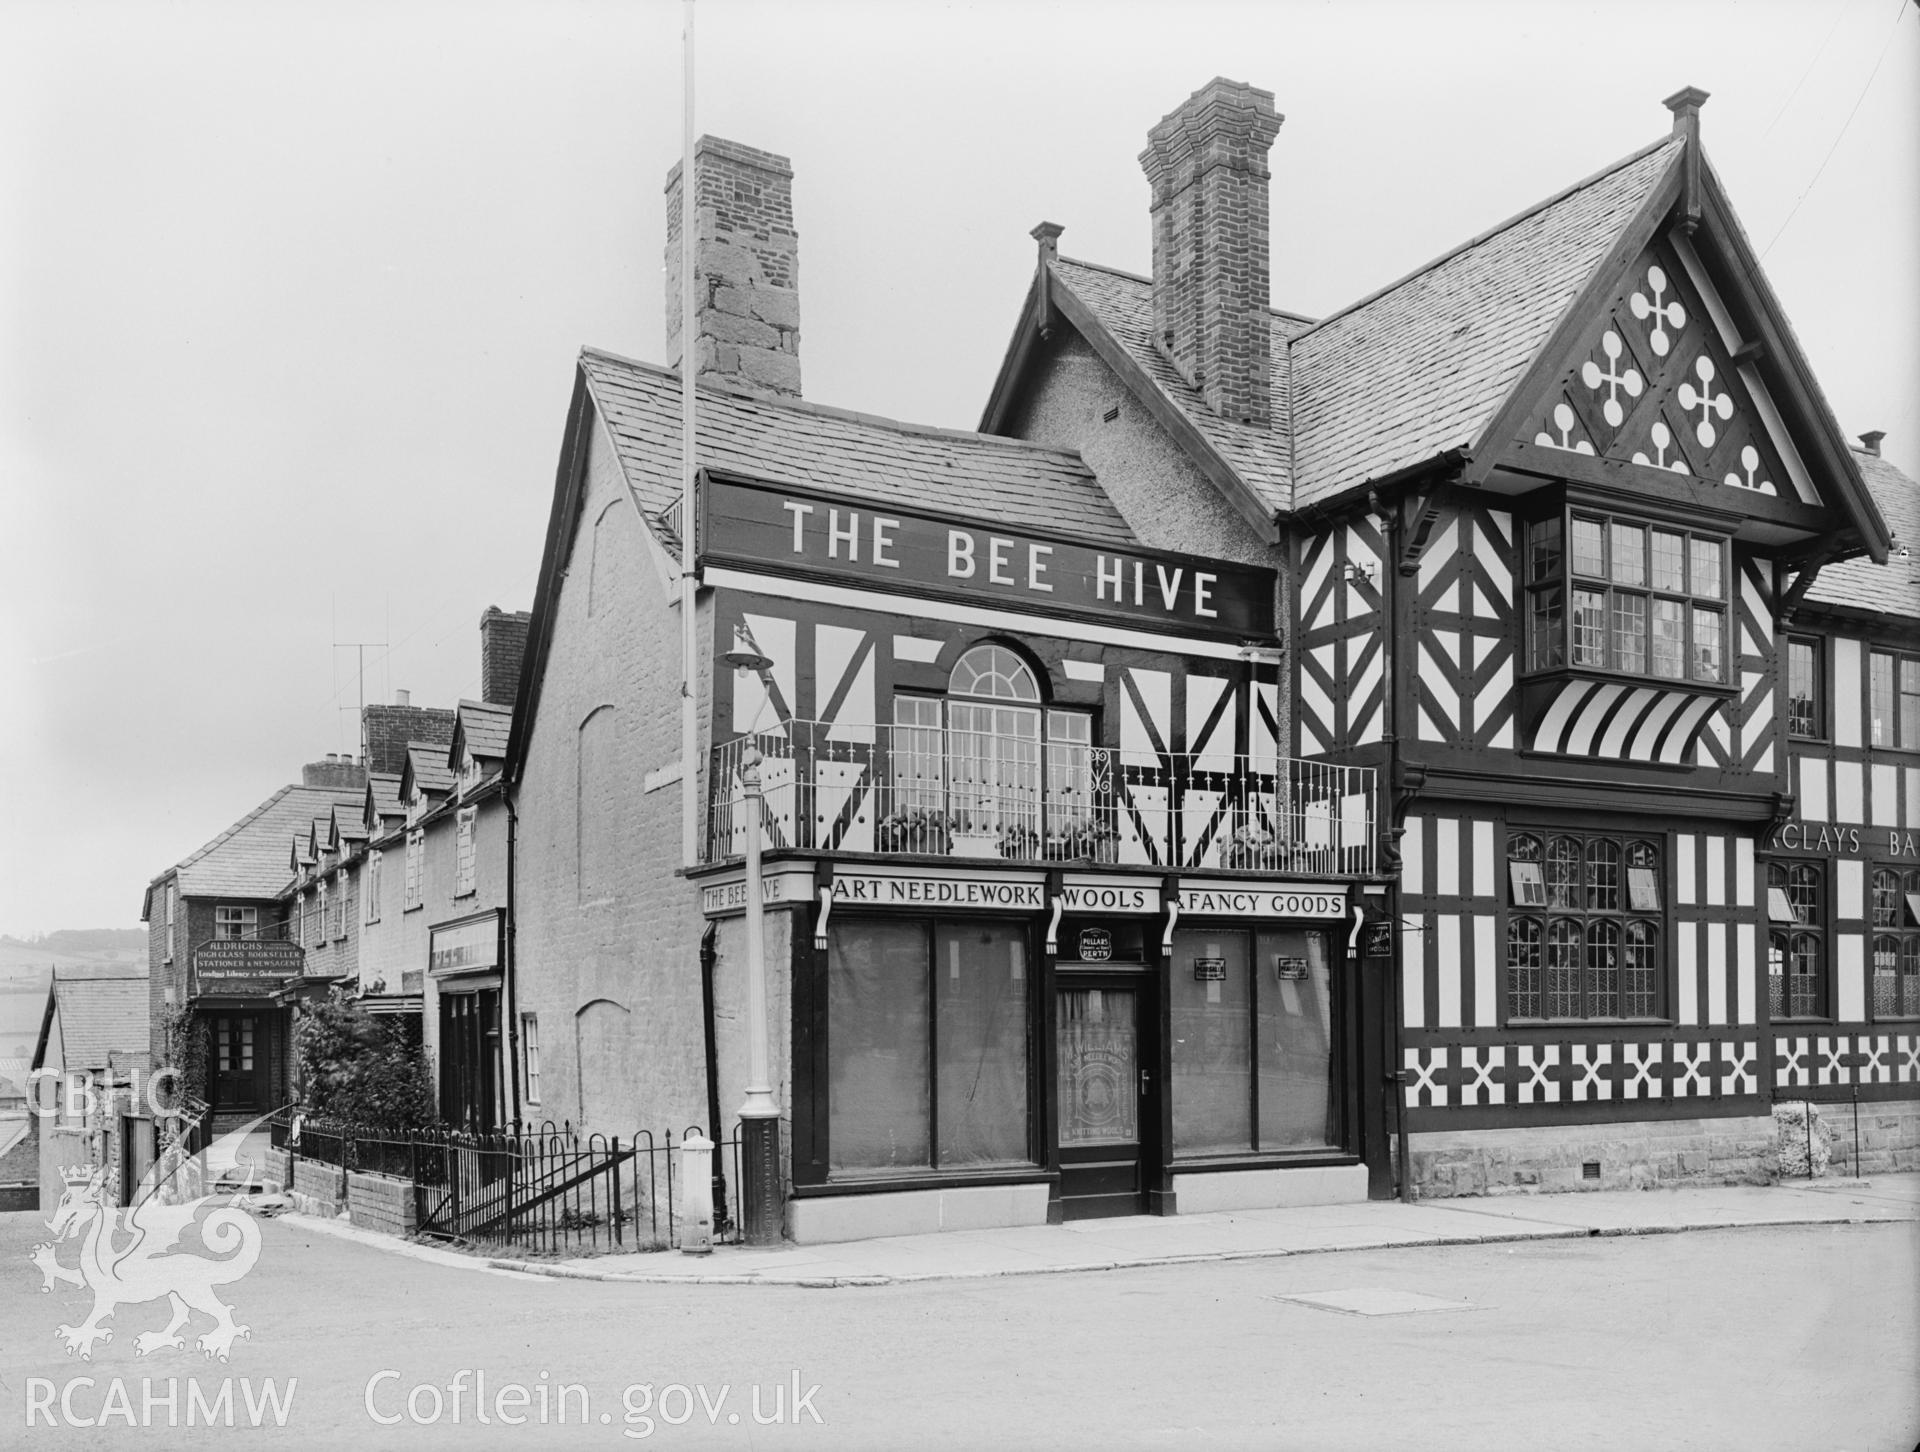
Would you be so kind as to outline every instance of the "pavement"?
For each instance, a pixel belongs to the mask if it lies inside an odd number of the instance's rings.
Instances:
[[[669,1251],[544,1260],[479,1255],[408,1241],[353,1227],[344,1221],[299,1217],[300,1225],[402,1255],[497,1274],[651,1284],[709,1285],[868,1286],[1080,1272],[1268,1258],[1302,1254],[1810,1225],[1854,1225],[1920,1221],[1920,1173],[1855,1180],[1794,1181],[1768,1186],[1692,1186],[1661,1189],[1510,1195],[1401,1203],[1393,1201],[1158,1217],[1135,1216],[1038,1226],[890,1237],[812,1246],[719,1246],[706,1256]]]

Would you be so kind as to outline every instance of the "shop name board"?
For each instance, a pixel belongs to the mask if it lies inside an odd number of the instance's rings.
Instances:
[[[767,872],[762,879],[762,904],[766,906],[793,904],[810,900],[813,895],[813,873],[811,868]],[[704,887],[702,891],[702,907],[704,915],[713,916],[743,911],[748,901],[746,884],[743,878]]]
[[[975,527],[901,510],[884,510],[715,478],[707,484],[703,563],[773,568],[784,574],[803,573],[913,594],[931,593],[1006,606],[1048,609],[1162,629],[1174,627],[1265,638],[1273,632],[1274,571],[1256,567],[1149,552],[1118,550],[1008,530]]]
[[[1777,830],[1769,841],[1767,849],[1881,858],[1920,858],[1920,832],[1906,832],[1882,828],[1867,828],[1795,820],[1787,822]]]
[[[491,969],[499,965],[499,918],[495,913],[483,918],[432,931],[429,964],[430,972],[441,974]]]
[[[1347,906],[1344,892],[1289,885],[1256,884],[1228,886],[1183,887],[1177,898],[1181,916],[1272,917],[1326,919],[1339,919],[1346,916]]]
[[[284,940],[216,939],[201,945],[194,950],[193,964],[196,977],[203,982],[258,979],[277,980],[302,974],[305,956],[301,945]]]
[[[1040,909],[1044,903],[1044,884],[1040,881],[1023,881],[992,877],[897,876],[837,871],[831,886],[832,902],[847,906],[889,906],[898,905],[1016,909]]]
[[[1088,882],[1069,879],[1063,882],[1059,896],[1063,910],[1072,913],[1094,912],[1150,915],[1158,913],[1162,907],[1158,884]]]

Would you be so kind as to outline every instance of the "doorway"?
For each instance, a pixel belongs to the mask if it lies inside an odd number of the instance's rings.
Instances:
[[[220,1013],[212,1017],[212,1108],[215,1113],[258,1112],[264,1101],[264,1044],[262,1040],[262,1020],[258,1015]]]
[[[1149,1027],[1154,1022],[1148,975],[1059,973],[1056,990],[1056,1090],[1061,1203],[1064,1219],[1135,1215],[1145,1210],[1147,1144],[1152,1123]]]

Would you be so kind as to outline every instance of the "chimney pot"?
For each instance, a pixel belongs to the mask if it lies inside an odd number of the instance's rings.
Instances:
[[[1154,334],[1177,369],[1217,415],[1263,427],[1271,422],[1270,368],[1268,152],[1284,118],[1274,110],[1272,92],[1217,77],[1153,127],[1139,159],[1152,189]]]
[[[791,203],[792,167],[789,158],[712,136],[703,136],[695,144],[695,336],[692,349],[697,379],[756,396],[798,398],[801,394],[796,236]],[[680,368],[685,350],[681,337],[681,166],[676,162],[666,180],[667,235],[665,281],[668,367]]]
[[[1882,430],[1871,430],[1858,436],[1861,444],[1865,452],[1876,457],[1881,456],[1881,443],[1887,432]]]
[[[394,705],[404,707],[410,705],[410,691],[406,689],[396,689],[394,696]]]

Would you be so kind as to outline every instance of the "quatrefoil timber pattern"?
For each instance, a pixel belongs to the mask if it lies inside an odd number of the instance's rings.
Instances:
[[[1674,250],[1663,239],[1648,247],[1624,273],[1610,300],[1589,323],[1559,384],[1540,401],[1521,436],[1527,443],[1675,473],[1727,488],[1792,498],[1792,490],[1761,413],[1719,337],[1709,310]]]

